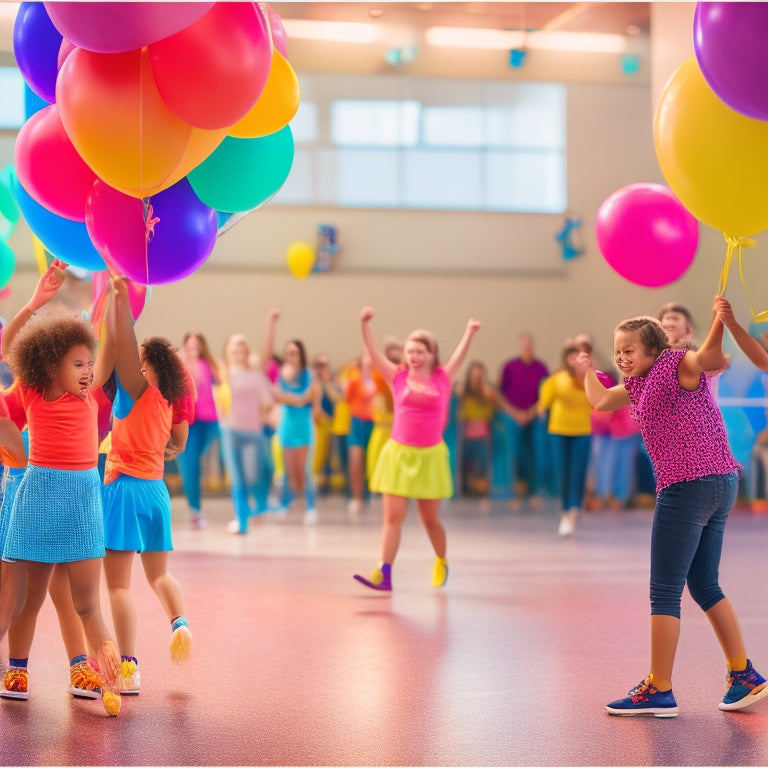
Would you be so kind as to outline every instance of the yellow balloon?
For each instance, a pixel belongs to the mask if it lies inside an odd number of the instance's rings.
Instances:
[[[306,278],[312,270],[315,262],[315,252],[311,245],[305,242],[299,241],[293,243],[287,248],[286,259],[289,269],[294,276],[300,279]]]
[[[288,62],[278,51],[274,49],[270,73],[265,88],[255,104],[244,117],[229,129],[229,135],[238,138],[257,138],[269,135],[285,127],[296,114],[300,101],[300,88],[296,73]]]
[[[658,161],[666,181],[685,207],[699,220],[719,231],[734,236],[748,236],[768,229],[768,122],[751,119],[731,109],[716,96],[704,79],[695,56],[691,56],[678,69],[666,85],[658,103],[654,123],[654,141]]]

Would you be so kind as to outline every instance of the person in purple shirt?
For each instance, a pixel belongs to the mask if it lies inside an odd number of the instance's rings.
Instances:
[[[514,510],[520,506],[516,485],[518,477],[522,477],[526,482],[531,504],[536,509],[540,504],[539,494],[544,490],[548,456],[546,424],[538,418],[537,407],[540,383],[550,375],[546,365],[534,356],[534,342],[530,333],[524,332],[519,335],[520,355],[506,362],[502,369],[499,389],[509,406],[502,414],[510,462],[510,486],[511,504]]]

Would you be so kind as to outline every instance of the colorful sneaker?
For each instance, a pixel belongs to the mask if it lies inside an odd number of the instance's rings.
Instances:
[[[173,662],[179,664],[186,662],[190,657],[191,653],[192,639],[192,635],[189,629],[188,623],[184,617],[179,617],[172,625],[172,638],[170,646],[170,654]]]
[[[372,572],[369,579],[359,574],[353,574],[355,579],[369,588],[381,591],[392,591],[391,576],[391,565],[388,563],[381,563],[379,567]]]
[[[69,693],[75,697],[82,698],[95,699],[101,697],[101,693],[102,683],[101,679],[92,668],[87,661],[81,661],[70,666],[70,682]]]
[[[138,695],[140,692],[140,673],[137,662],[132,659],[123,659],[121,663],[121,672],[117,682],[117,686],[121,695]]]
[[[653,674],[650,674],[644,681],[628,692],[627,697],[609,703],[606,708],[610,714],[623,716],[650,715],[657,717],[675,717],[679,714],[677,706],[672,690],[660,692],[653,684]]]
[[[729,671],[727,679],[727,689],[723,701],[717,706],[721,710],[730,711],[743,709],[750,706],[768,695],[768,683],[753,667],[751,661],[747,659],[747,667],[741,671]]]
[[[26,668],[10,667],[4,677],[3,683],[4,683],[3,689],[0,689],[0,697],[24,700],[28,700],[28,672]]]
[[[448,571],[447,560],[444,558],[436,557],[434,563],[432,583],[433,587],[443,587],[447,581],[448,575]]]

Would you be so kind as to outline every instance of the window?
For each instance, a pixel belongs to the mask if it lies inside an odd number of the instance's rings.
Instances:
[[[25,105],[24,98],[25,83],[19,70],[15,67],[0,66],[0,105],[0,129],[19,129],[25,121]]]

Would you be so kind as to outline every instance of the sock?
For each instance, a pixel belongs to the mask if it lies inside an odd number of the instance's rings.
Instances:
[[[188,622],[185,617],[181,615],[172,620],[171,624],[172,632],[182,626],[187,627],[189,626]]]
[[[26,669],[28,666],[28,658],[17,658],[9,657],[9,666],[15,668]]]
[[[87,658],[85,654],[81,654],[72,658],[70,661],[70,665],[71,667],[79,663],[83,662],[87,660]]]
[[[138,661],[136,657],[124,655],[122,655],[121,658],[121,662],[133,662],[137,664]]]

